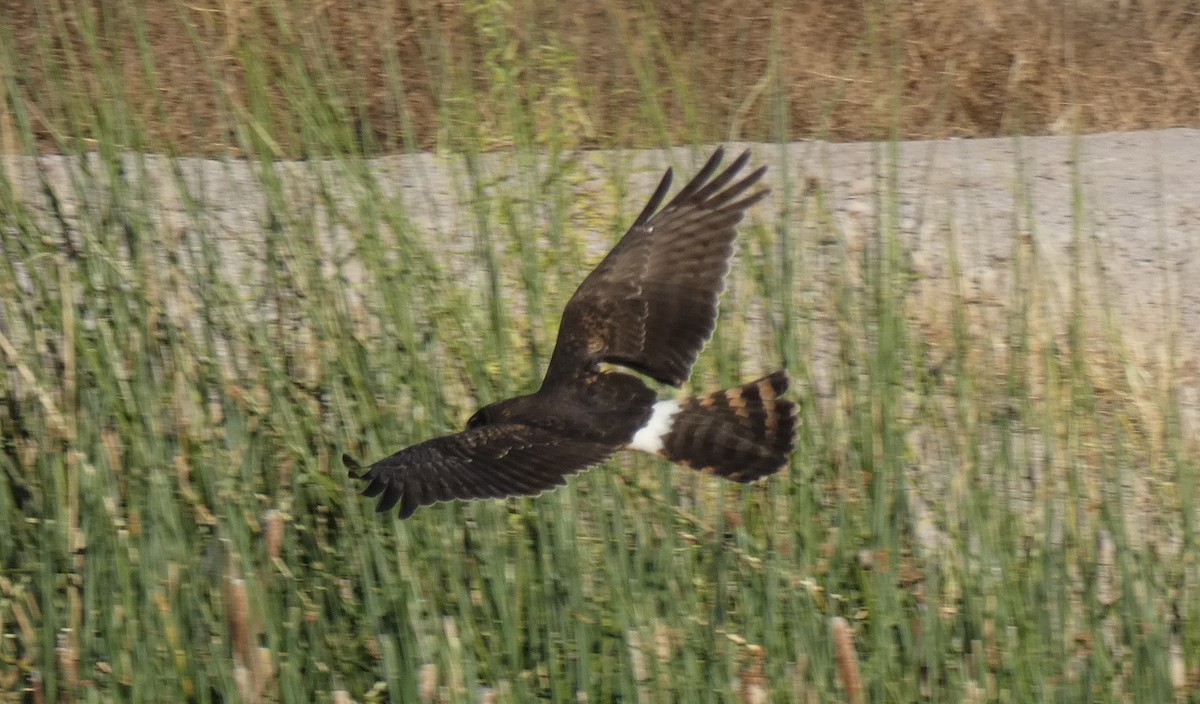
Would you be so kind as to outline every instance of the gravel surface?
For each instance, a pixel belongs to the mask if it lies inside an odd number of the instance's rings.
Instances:
[[[1070,263],[1073,253],[1083,260],[1088,304],[1110,301],[1133,361],[1160,365],[1174,335],[1177,377],[1193,431],[1200,400],[1200,369],[1195,351],[1200,347],[1200,130],[1173,129],[1071,137],[957,140],[899,143],[752,145],[755,163],[768,163],[775,194],[754,214],[757,221],[770,222],[786,201],[797,224],[794,235],[813,248],[847,245],[854,251],[876,230],[877,203],[899,203],[895,215],[925,295],[934,298],[950,291],[947,241],[957,242],[968,300],[984,303],[1009,299],[1014,243],[1020,236],[1037,248],[1041,277],[1059,291],[1046,305],[1064,312],[1070,304]],[[130,182],[156,204],[149,215],[171,243],[198,229],[221,243],[225,273],[252,289],[261,278],[268,209],[254,165],[243,161],[181,159],[174,171],[166,158],[127,156],[124,166]],[[452,275],[469,284],[483,276],[471,254],[479,213],[463,205],[473,197],[463,159],[422,154],[374,159],[366,164],[379,190],[376,201],[402,202],[411,236],[421,236]],[[568,157],[567,181],[577,190],[568,215],[574,232],[582,228],[589,254],[598,258],[614,241],[617,223],[629,220],[653,188],[663,167],[673,162],[681,180],[703,161],[708,150],[677,149],[670,153],[655,151],[587,152]],[[79,220],[100,211],[81,207],[109,202],[102,189],[77,189],[80,163],[68,157],[29,158],[5,156],[2,163],[13,188],[52,223],[45,187],[54,192],[75,239]],[[296,213],[322,215],[326,198],[361,203],[366,183],[331,163],[308,161],[274,165]],[[487,191],[508,193],[518,202],[537,202],[546,164],[517,163],[510,154],[488,154],[476,166]],[[325,226],[312,244],[323,248],[333,262],[350,256],[356,217],[371,218],[356,205],[346,206],[351,218]],[[889,173],[895,174],[896,198],[881,199]],[[195,203],[191,215],[179,183],[185,183]],[[613,183],[628,182],[624,194],[614,194]],[[831,224],[841,231],[842,238],[826,237]],[[188,260],[187,245],[176,254]],[[508,231],[496,226],[498,240]]]

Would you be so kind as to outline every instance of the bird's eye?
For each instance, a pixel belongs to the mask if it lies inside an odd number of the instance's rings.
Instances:
[[[471,416],[467,422],[467,429],[473,429],[487,424],[488,422],[485,409],[481,409]]]

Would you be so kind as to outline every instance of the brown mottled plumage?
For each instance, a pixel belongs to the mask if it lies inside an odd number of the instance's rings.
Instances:
[[[715,328],[719,297],[724,288],[739,223],[747,209],[768,195],[769,189],[751,190],[767,170],[763,166],[738,180],[750,156],[747,151],[716,177],[724,150],[718,149],[695,177],[660,211],[673,177],[670,169],[626,235],[585,279],[565,307],[558,339],[543,383],[537,392],[488,405],[472,416],[465,431],[417,444],[376,462],[356,477],[368,481],[364,495],[379,498],[376,511],[385,512],[399,503],[401,518],[408,518],[418,507],[441,501],[537,494],[565,483],[566,478],[627,447],[654,453],[680,464],[746,483],[773,473],[785,466],[794,444],[795,405],[779,397],[787,390],[788,376],[781,371],[736,388],[701,397],[661,401],[638,376],[601,367],[601,363],[626,367],[667,385],[681,386]],[[358,471],[358,463],[344,455],[346,466]]]

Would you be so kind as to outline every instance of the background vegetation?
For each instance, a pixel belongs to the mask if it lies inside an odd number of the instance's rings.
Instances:
[[[952,290],[935,317],[914,303],[912,273],[898,237],[897,170],[886,146],[871,238],[847,247],[818,185],[775,175],[780,201],[805,205],[748,227],[721,325],[692,382],[706,389],[782,363],[796,376],[803,426],[793,466],[749,492],[637,457],[618,460],[538,499],[436,507],[404,523],[374,517],[336,460],[342,447],[367,458],[460,426],[474,406],[529,387],[543,368],[564,298],[594,260],[578,237],[571,149],[748,140],[998,135],[1197,124],[1197,8],[1187,2],[1038,2],[396,3],[0,3],[0,138],[6,153],[91,155],[71,165],[66,185],[42,176],[37,194],[17,189],[19,161],[0,161],[0,467],[0,699],[7,701],[1100,701],[1196,701],[1200,672],[1196,550],[1196,444],[1180,426],[1173,349],[1155,370],[1139,370],[1081,282],[1090,254],[1082,209],[1065,315],[1052,314],[1028,222],[1013,222],[1008,296],[988,318]],[[428,148],[454,154],[468,165],[459,188],[475,228],[466,264],[479,278],[458,278],[415,229],[404,198],[384,198],[367,155]],[[182,156],[254,157],[255,188],[265,193],[262,275],[248,287],[222,266],[239,234],[220,231],[184,172]],[[189,220],[166,229],[149,179],[144,152],[166,153]],[[277,159],[308,156],[323,168],[314,207],[295,202]],[[483,151],[510,149],[532,176],[496,183],[477,168]],[[832,321],[830,397],[811,393],[821,320]],[[332,260],[315,242],[336,228],[352,232],[353,251]],[[630,198],[616,170],[596,212]],[[742,352],[750,331],[767,335],[759,360]],[[617,237],[623,223],[614,214],[597,225]],[[762,306],[753,325],[741,314],[749,301]]]
[[[205,0],[158,3],[2,0],[0,7],[9,54],[18,62],[6,72],[11,96],[29,113],[26,128],[42,149],[72,151],[69,140],[117,139],[123,147],[173,153],[297,155],[355,150],[375,153],[479,144],[499,148],[534,140],[578,148],[812,138],[843,140],[1062,133],[1196,125],[1200,120],[1200,7],[1184,0],[1083,0],[1051,4],[1040,0],[842,3],[816,0],[717,0],[705,3],[571,0],[288,2],[284,0]],[[84,119],[84,106],[120,111],[109,120]]]

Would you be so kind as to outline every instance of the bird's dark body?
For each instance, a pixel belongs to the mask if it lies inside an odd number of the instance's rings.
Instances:
[[[375,462],[357,477],[368,481],[364,495],[379,498],[377,511],[387,511],[398,503],[404,519],[419,507],[440,501],[536,494],[563,484],[568,477],[627,447],[653,453],[680,464],[742,483],[776,472],[787,464],[794,442],[795,406],[781,397],[789,383],[783,371],[729,390],[678,401],[662,401],[640,377],[615,367],[624,367],[664,384],[681,387],[716,325],[718,301],[729,269],[738,224],[747,209],[767,195],[766,189],[749,192],[765,173],[765,167],[737,179],[749,159],[748,151],[718,175],[723,152],[719,149],[694,178],[660,210],[671,184],[670,170],[628,232],[581,284],[565,307],[556,346],[539,391],[493,403],[474,413],[463,432],[426,441]],[[359,469],[350,456],[343,456],[348,467]]]
[[[645,383],[628,374],[598,371],[590,371],[580,375],[570,384],[543,385],[537,392],[497,402],[480,409],[468,422],[467,429],[505,422],[519,423],[607,446],[617,449],[629,443],[638,429],[649,419],[656,395]],[[555,408],[555,413],[547,416],[545,408]]]

